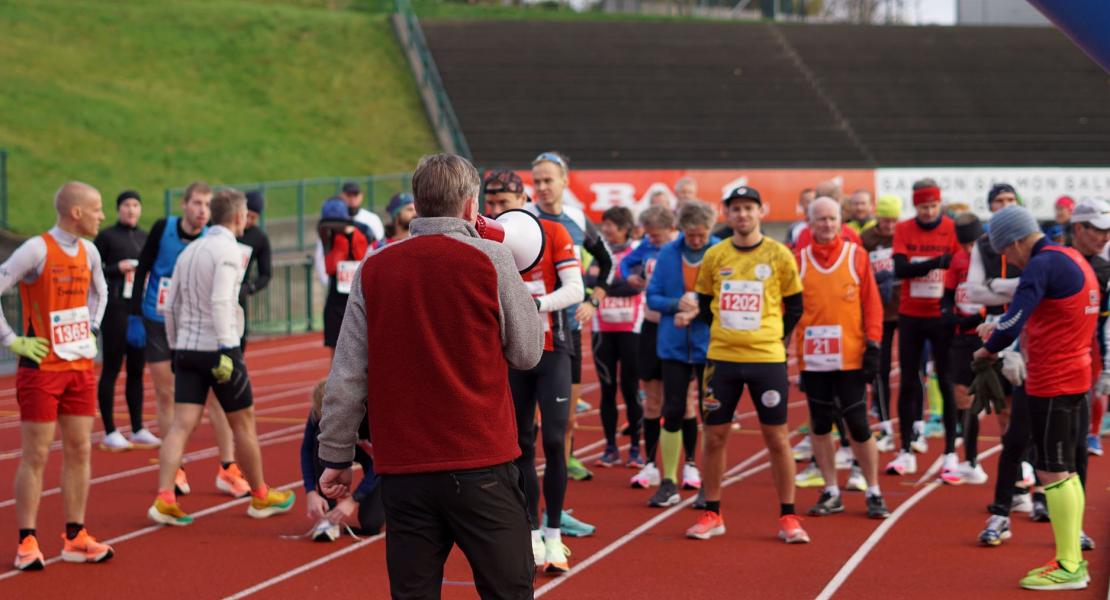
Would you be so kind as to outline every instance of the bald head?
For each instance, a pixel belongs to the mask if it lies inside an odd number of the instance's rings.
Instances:
[[[836,180],[828,180],[818,184],[815,189],[816,196],[821,197],[827,197],[839,202],[842,196],[841,186]]]
[[[55,195],[54,202],[55,208],[59,216],[70,214],[72,208],[84,206],[100,199],[100,195],[96,188],[84,183],[76,181],[72,181],[66,183],[58,189]]]
[[[59,227],[76,235],[88,237],[95,236],[104,217],[101,196],[97,189],[87,184],[80,182],[72,181],[65,184],[56,192],[54,202],[57,214]]]

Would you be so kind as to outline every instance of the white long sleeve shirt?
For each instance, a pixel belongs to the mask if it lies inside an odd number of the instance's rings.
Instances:
[[[100,254],[93,243],[54,226],[48,232],[68,256],[77,256],[79,244],[84,245],[88,264],[91,272],[92,285],[89,290],[88,305],[92,328],[98,330],[105,311],[107,299],[107,287],[102,267]],[[22,243],[9,258],[0,267],[0,295],[20,283],[33,284],[40,276],[46,261],[47,251],[46,244],[41,236],[35,236]],[[16,334],[0,310],[0,344],[7,347],[16,339]],[[41,336],[43,332],[36,332]]]
[[[244,330],[244,314],[237,301],[243,274],[242,252],[233,233],[225,227],[216,225],[210,228],[205,236],[190,243],[178,257],[168,294],[169,309],[166,313],[166,333],[170,347],[177,350],[214,351],[223,348],[238,347]]]

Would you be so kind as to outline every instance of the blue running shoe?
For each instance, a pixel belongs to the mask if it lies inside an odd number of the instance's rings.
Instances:
[[[1092,455],[1101,456],[1104,454],[1100,439],[1099,437],[1093,434],[1087,434],[1087,452]]]
[[[564,510],[561,514],[561,521],[560,530],[561,534],[570,537],[587,537],[593,535],[596,531],[596,527],[578,520],[571,515],[571,511]],[[547,518],[545,513],[542,518],[543,526],[547,527]]]
[[[930,415],[925,427],[924,433],[926,438],[943,438],[945,434],[942,419],[940,415]]]
[[[645,464],[645,462],[641,455],[640,449],[638,445],[630,447],[628,461],[625,463],[626,467],[638,469],[642,468]]]
[[[609,468],[620,464],[620,454],[619,449],[615,446],[609,446],[607,445],[605,450],[600,458],[594,463],[598,466]]]

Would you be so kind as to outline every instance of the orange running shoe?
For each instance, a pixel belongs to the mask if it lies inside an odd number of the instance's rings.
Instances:
[[[811,541],[808,535],[800,524],[801,519],[795,515],[785,515],[779,518],[780,530],[777,536],[788,544],[803,543],[808,543]]]
[[[713,537],[723,535],[726,531],[725,525],[722,516],[718,513],[708,510],[703,512],[696,523],[686,531],[686,537],[694,539],[707,540]]]
[[[250,495],[250,487],[236,463],[232,463],[227,469],[220,467],[215,481],[217,489],[236,498],[243,498]]]
[[[188,482],[184,468],[179,468],[175,475],[174,482],[176,495],[187,495],[190,493],[191,489]]]
[[[36,537],[32,534],[23,539],[18,548],[14,563],[14,567],[19,570],[42,570],[45,565],[44,557],[39,548]]]
[[[61,557],[65,562],[84,563],[97,563],[105,561],[114,556],[114,550],[108,545],[99,542],[89,534],[86,529],[82,529],[74,539],[69,541],[63,533],[64,546]]]

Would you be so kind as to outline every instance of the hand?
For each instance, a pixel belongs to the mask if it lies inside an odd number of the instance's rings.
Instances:
[[[950,265],[952,258],[952,254],[944,254],[938,257],[938,269],[947,269]]]
[[[1012,385],[1017,386],[1022,385],[1026,377],[1026,367],[1024,358],[1020,352],[1010,350],[1006,350],[999,353],[999,357],[1002,361],[1002,374]]]
[[[320,495],[317,491],[311,491],[306,494],[306,503],[307,507],[306,514],[309,519],[316,522],[322,519],[329,511],[327,500]]]
[[[335,507],[325,515],[326,519],[333,524],[339,524],[345,519],[354,515],[358,508],[358,504],[352,497],[348,496],[339,501]]]
[[[598,287],[594,287],[592,293],[592,298],[599,302],[599,303],[607,297],[607,294],[604,288]]]
[[[1104,397],[1110,394],[1110,370],[1103,370],[1098,379],[1094,388],[1096,396]]]
[[[998,356],[990,352],[986,348],[982,347],[974,352],[973,356],[973,360],[983,358],[981,359],[997,360]]]
[[[590,302],[584,302],[579,304],[576,310],[575,318],[579,323],[584,325],[592,320],[596,311],[595,307]]]
[[[862,370],[865,382],[870,382],[874,380],[880,369],[880,347],[872,342],[868,342],[867,346],[863,355],[862,364]]]
[[[976,332],[979,336],[984,342],[990,338],[997,326],[996,323],[983,323],[977,327]]]
[[[700,309],[696,298],[690,298],[689,295],[685,295],[679,300],[678,307],[680,312],[696,312]]]
[[[231,378],[234,368],[234,364],[231,358],[225,354],[221,353],[220,352],[218,364],[211,371],[217,383],[223,384],[228,382]]]
[[[351,484],[353,476],[352,469],[349,467],[345,469],[340,469],[326,468],[320,478],[318,490],[326,497],[336,499],[350,496],[351,492]]]
[[[119,271],[124,274],[134,271],[136,268],[132,259],[124,259],[118,262],[118,267]]]
[[[696,318],[699,312],[695,310],[691,312],[687,311],[676,313],[674,320],[675,326],[681,328],[689,326]]]
[[[41,364],[41,361],[50,353],[49,340],[39,337],[16,337],[8,347],[11,352],[17,355],[28,359],[37,364]]]
[[[625,280],[627,284],[634,288],[639,290],[643,290],[646,286],[646,280],[639,275],[631,275]]]
[[[131,315],[128,319],[126,334],[126,342],[128,346],[136,348],[144,348],[146,343],[146,335],[145,328],[141,316]]]

